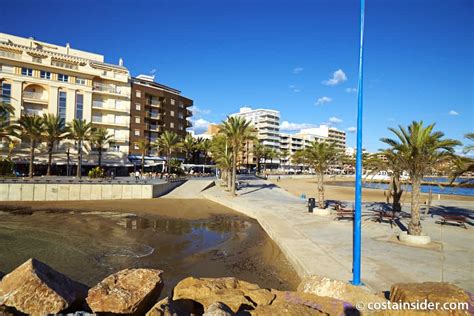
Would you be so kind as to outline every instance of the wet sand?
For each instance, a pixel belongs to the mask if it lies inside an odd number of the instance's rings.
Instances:
[[[73,278],[89,285],[93,285],[107,275],[124,268],[135,267],[159,268],[165,271],[165,289],[163,293],[167,294],[177,282],[188,276],[203,277],[216,277],[233,276],[269,288],[284,290],[295,290],[300,280],[278,247],[266,234],[256,221],[218,204],[205,200],[184,200],[154,199],[146,200],[31,202],[0,203],[0,260],[0,271],[7,273],[30,257],[35,257]],[[155,250],[148,255],[148,249]]]
[[[312,178],[308,178],[304,179],[282,179],[278,182],[273,179],[270,181],[294,195],[299,196],[303,193],[308,197],[316,197],[316,179]],[[325,200],[340,200],[349,201],[354,200],[355,191],[354,187],[348,187],[325,184]],[[363,188],[362,199],[363,202],[381,202],[386,201],[384,194],[384,190],[365,188]],[[474,197],[457,195],[446,195],[440,194],[440,200],[461,201],[474,201]],[[410,193],[404,193],[402,197],[402,203],[410,203]],[[348,179],[340,179],[332,177],[326,180],[329,182],[346,181]],[[422,200],[428,199],[428,194],[422,193]],[[437,199],[437,194],[433,194],[433,199]]]

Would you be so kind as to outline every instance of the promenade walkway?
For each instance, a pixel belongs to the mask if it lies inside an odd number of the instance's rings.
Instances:
[[[334,221],[332,216],[323,217],[307,212],[306,202],[269,182],[254,178],[243,179],[247,186],[238,191],[238,196],[233,198],[219,186],[208,189],[202,193],[205,198],[221,204],[256,219],[271,238],[276,242],[300,276],[320,275],[344,281],[351,281],[352,253],[352,221]],[[414,247],[401,244],[396,237],[402,230],[397,226],[391,228],[389,223],[378,223],[368,220],[371,204],[364,204],[362,234],[362,279],[366,286],[376,291],[390,290],[391,284],[398,282],[449,281],[471,292],[474,290],[474,235],[470,226],[468,230],[460,228],[435,224],[435,218],[428,217],[423,220],[423,228],[433,239],[432,245],[424,247]],[[406,226],[408,219],[404,219],[400,224]]]

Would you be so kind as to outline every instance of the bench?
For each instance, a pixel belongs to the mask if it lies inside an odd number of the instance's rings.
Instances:
[[[344,209],[338,209],[336,212],[336,216],[337,217],[334,219],[339,221],[343,219],[353,220],[354,218],[354,210]]]
[[[466,229],[467,229],[466,223],[467,221],[465,216],[461,215],[453,215],[443,214],[442,213],[441,218],[437,223],[442,224],[440,225],[448,224],[452,224],[457,225]]]
[[[374,221],[381,223],[384,221],[386,221],[390,223],[392,229],[394,222],[395,224],[395,220],[399,219],[399,218],[394,211],[376,211],[374,215]]]

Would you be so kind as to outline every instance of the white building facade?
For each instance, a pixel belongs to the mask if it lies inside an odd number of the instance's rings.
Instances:
[[[92,122],[94,127],[106,128],[113,137],[113,142],[109,147],[109,151],[117,153],[109,156],[116,159],[118,163],[124,163],[129,150],[130,89],[130,73],[119,61],[119,65],[104,63],[104,56],[71,48],[69,44],[62,46],[38,41],[32,38],[26,38],[0,33],[0,82],[1,94],[14,108],[13,120],[19,119],[23,115],[41,115],[49,112],[62,118],[68,123],[75,119],[83,119],[88,122]],[[64,148],[56,148],[60,152],[64,152]]]

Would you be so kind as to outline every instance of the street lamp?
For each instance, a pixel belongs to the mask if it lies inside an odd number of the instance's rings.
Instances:
[[[358,104],[357,127],[356,157],[355,200],[355,211],[353,225],[353,276],[352,285],[361,285],[361,276],[360,278],[361,270],[361,206],[362,184],[362,126],[363,104],[363,93],[362,89],[363,85],[363,55],[364,33],[365,4],[365,0],[361,0],[360,15],[360,38],[359,61],[358,84]]]

